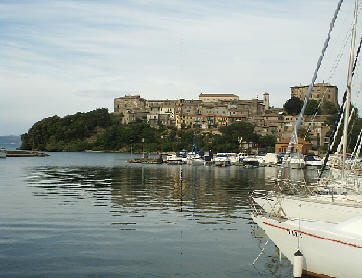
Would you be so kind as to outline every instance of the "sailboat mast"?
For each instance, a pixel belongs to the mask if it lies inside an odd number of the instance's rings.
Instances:
[[[354,18],[353,23],[352,36],[350,53],[349,64],[347,79],[347,99],[346,103],[344,120],[343,139],[343,159],[342,178],[344,178],[344,172],[346,160],[347,146],[348,121],[351,99],[351,92],[352,74],[354,58],[355,39],[356,35],[356,25],[357,21],[358,5],[358,0],[355,0]]]

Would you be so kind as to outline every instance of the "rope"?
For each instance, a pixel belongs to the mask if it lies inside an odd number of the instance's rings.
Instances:
[[[347,97],[347,90],[346,90],[343,96],[343,100],[341,106],[340,105],[340,110],[335,123],[334,128],[330,135],[330,140],[327,153],[323,164],[320,172],[319,179],[320,179],[322,175],[325,170],[330,154],[334,145],[335,140],[337,135],[337,133],[341,124],[340,121],[342,122],[341,118],[343,114],[345,104]],[[354,76],[358,58],[361,50],[362,38],[362,37],[361,37],[358,49],[356,55],[352,71],[352,77]]]
[[[293,132],[292,132],[286,155],[283,158],[283,160],[281,168],[278,173],[278,179],[281,175],[281,173],[284,166],[293,147],[297,137],[297,132],[301,124],[304,114],[305,109],[308,101],[309,100],[314,83],[317,78],[317,75],[323,59],[324,57],[325,52],[328,46],[333,28],[342,4],[343,0],[340,0],[334,13],[334,15],[330,24],[330,25],[327,37],[324,43],[324,45],[322,49],[322,52],[318,60],[317,65],[312,78],[311,84],[309,85],[307,93],[304,102],[303,106],[299,115],[298,120],[296,124]]]

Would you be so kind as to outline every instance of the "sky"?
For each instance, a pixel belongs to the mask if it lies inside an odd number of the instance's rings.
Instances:
[[[52,1],[48,0],[0,0],[0,135],[19,135],[28,131],[35,122],[54,115],[63,116],[80,112],[85,112],[104,107],[113,113],[113,99],[120,96],[138,94],[147,99],[198,99],[199,93],[234,93],[242,99],[262,98],[263,92],[269,92],[271,106],[280,107],[290,98],[290,87],[298,85],[309,85],[326,37],[332,17],[337,6],[338,0],[165,0],[71,0]],[[338,86],[341,95],[346,87],[346,82],[354,4],[354,0],[344,0],[317,81],[325,81]],[[359,67],[352,88],[360,88],[361,80]],[[358,21],[357,41],[361,37],[362,21]],[[360,106],[355,95],[352,99]]]

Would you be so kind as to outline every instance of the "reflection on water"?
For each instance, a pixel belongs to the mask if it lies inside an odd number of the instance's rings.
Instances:
[[[278,169],[273,167],[249,169],[234,166],[225,168],[160,165],[141,165],[125,163],[129,156],[117,154],[60,154],[34,160],[15,160],[0,161],[1,186],[0,209],[0,277],[23,277],[26,272],[28,276],[115,277],[285,277],[291,274],[291,266],[284,258],[280,263],[273,244],[269,244],[255,266],[250,265],[262,248],[266,240],[262,234],[255,232],[256,227],[249,215],[249,192],[255,189],[270,189],[274,187]],[[307,173],[298,170],[289,173],[294,180],[305,179]]]
[[[55,199],[67,203],[75,202],[79,199],[92,199],[95,206],[112,206],[110,211],[115,218],[114,223],[132,223],[143,220],[130,220],[139,217],[147,217],[149,212],[160,211],[162,216],[161,221],[170,222],[166,214],[176,213],[199,224],[223,224],[220,228],[225,228],[224,224],[234,224],[236,219],[242,217],[249,219],[248,212],[248,193],[255,186],[264,187],[266,173],[262,168],[249,170],[246,174],[245,169],[237,167],[222,168],[206,167],[171,166],[147,166],[125,167],[78,167],[78,168],[42,166],[28,169],[27,181],[28,185],[33,186],[33,195]],[[233,229],[231,226],[226,229]]]

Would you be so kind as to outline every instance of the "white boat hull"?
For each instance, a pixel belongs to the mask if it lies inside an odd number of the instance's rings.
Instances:
[[[185,162],[181,159],[174,159],[170,160],[167,160],[167,163],[171,165],[178,165],[185,164]]]
[[[193,166],[197,166],[204,165],[204,160],[200,158],[195,158],[191,160],[191,165]]]
[[[282,222],[276,220],[268,217],[252,215],[254,222],[265,231],[266,235],[277,245],[280,250],[289,260],[293,265],[294,253],[299,249],[302,253],[304,257],[303,271],[311,274],[318,275],[325,275],[331,277],[343,277],[356,278],[361,277],[362,247],[361,235],[350,235],[336,231],[334,228],[341,224],[320,224],[316,223],[315,225],[296,220],[293,221],[289,220]]]
[[[305,166],[317,167],[321,167],[322,165],[322,161],[306,161],[305,164]]]
[[[6,150],[2,150],[1,148],[0,153],[0,158],[6,158],[7,156],[7,151]]]
[[[214,165],[217,166],[230,166],[231,164],[230,160],[214,160]]]
[[[273,215],[280,215],[292,219],[317,220],[336,223],[341,222],[356,216],[362,216],[362,200],[348,198],[348,196],[344,196],[336,197],[334,202],[331,201],[331,196],[321,195],[323,196],[304,197],[288,196],[284,196],[278,200],[278,197],[257,197],[252,199],[267,212]]]

